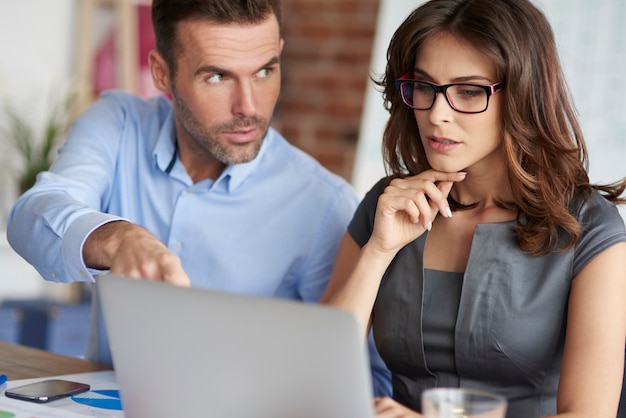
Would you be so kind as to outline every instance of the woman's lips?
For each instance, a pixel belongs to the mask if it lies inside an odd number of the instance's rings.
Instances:
[[[440,137],[430,136],[428,139],[428,144],[431,149],[438,152],[449,152],[457,148],[462,143],[444,137]]]

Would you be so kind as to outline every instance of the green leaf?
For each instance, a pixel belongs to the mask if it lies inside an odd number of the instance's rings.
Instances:
[[[2,137],[7,138],[22,160],[24,168],[18,176],[20,191],[24,192],[33,185],[39,172],[48,170],[54,159],[53,153],[60,140],[69,127],[69,118],[70,110],[76,96],[75,92],[68,94],[61,102],[54,104],[45,119],[44,125],[41,130],[41,135],[39,139],[35,134],[36,130],[28,120],[13,107],[5,104],[4,109],[5,123],[0,126],[0,133]]]

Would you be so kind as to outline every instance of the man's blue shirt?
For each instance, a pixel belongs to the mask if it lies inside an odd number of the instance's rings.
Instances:
[[[228,166],[216,180],[207,179],[194,184],[177,155],[172,105],[164,96],[146,100],[121,92],[111,91],[106,93],[75,122],[51,169],[39,175],[36,185],[18,199],[10,215],[7,236],[13,248],[36,268],[45,279],[61,282],[92,281],[98,272],[86,268],[82,258],[82,246],[89,233],[105,223],[116,220],[126,220],[145,227],[179,256],[193,286],[246,294],[286,298],[314,302],[321,296],[329,279],[339,243],[359,201],[351,187],[345,180],[325,169],[311,157],[288,143],[280,134],[270,128],[257,157],[249,163]],[[99,328],[91,342],[92,360],[111,362],[108,343],[100,315],[96,315]],[[390,394],[387,371],[375,352],[371,359],[380,374],[374,373],[375,394]]]

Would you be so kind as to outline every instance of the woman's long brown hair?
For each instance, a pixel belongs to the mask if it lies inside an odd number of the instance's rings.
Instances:
[[[417,125],[412,109],[404,105],[394,83],[396,79],[412,69],[423,44],[434,35],[443,32],[451,34],[467,42],[492,59],[496,66],[498,81],[504,83],[502,117],[503,142],[514,201],[501,203],[518,213],[516,231],[521,249],[533,255],[568,249],[578,241],[582,228],[569,207],[575,196],[598,190],[609,200],[617,204],[626,202],[621,196],[626,187],[626,179],[607,185],[590,184],[587,172],[588,158],[583,136],[561,67],[552,30],[545,16],[527,0],[433,0],[416,9],[395,32],[388,49],[386,71],[381,80],[375,82],[382,88],[385,108],[391,113],[383,135],[383,152],[387,173],[393,177],[415,175],[430,168],[420,139]],[[561,239],[564,230],[568,239]]]

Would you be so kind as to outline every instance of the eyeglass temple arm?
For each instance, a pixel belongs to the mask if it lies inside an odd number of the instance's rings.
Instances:
[[[490,87],[490,94],[494,94],[495,93],[503,88],[503,84],[501,83],[496,83],[487,87]]]

